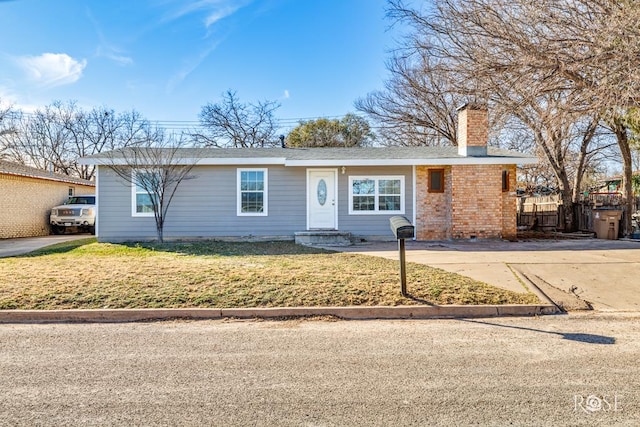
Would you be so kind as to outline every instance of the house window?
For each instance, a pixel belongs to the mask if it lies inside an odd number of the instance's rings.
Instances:
[[[152,202],[152,197],[143,186],[154,188],[153,181],[157,174],[153,172],[143,172],[133,171],[134,176],[132,180],[132,216],[143,217],[150,217],[154,216],[154,210]],[[144,182],[144,186],[140,185]]]
[[[267,169],[238,169],[237,178],[237,215],[242,216],[267,216],[268,186],[268,173]]]
[[[444,169],[428,169],[428,192],[433,193],[444,193]]]
[[[509,190],[509,177],[510,179],[509,171],[505,170],[503,170],[502,173],[502,191],[504,192],[508,192]]]
[[[74,196],[74,187],[68,187],[68,196],[70,197]]]
[[[365,177],[353,176],[349,178],[349,195],[350,201],[349,214],[400,214],[404,213],[404,176],[372,177]]]

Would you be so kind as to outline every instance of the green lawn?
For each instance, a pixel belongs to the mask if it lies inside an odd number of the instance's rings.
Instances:
[[[409,297],[400,295],[399,262],[376,257],[330,251],[296,245],[291,242],[231,243],[224,242],[117,244],[97,243],[94,238],[56,245],[21,257],[0,259],[0,309],[139,308],[159,308],[212,307],[221,308],[266,307],[382,305],[387,306],[421,304],[535,304],[540,302],[534,294],[520,294],[500,289],[466,277],[418,264],[407,263],[407,286]]]

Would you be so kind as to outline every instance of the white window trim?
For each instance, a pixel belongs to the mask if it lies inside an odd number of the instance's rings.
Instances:
[[[377,175],[375,176],[349,176],[349,215],[397,215],[405,213],[405,176],[391,176]],[[371,211],[359,211],[353,210],[353,180],[375,180],[375,190],[374,194],[375,200],[375,210]],[[401,185],[400,192],[400,203],[401,209],[396,211],[383,210],[379,210],[379,194],[378,189],[379,187],[378,180],[399,180]]]
[[[134,170],[132,170],[131,191],[132,215],[132,217],[154,217],[156,213],[152,212],[147,212],[141,213],[137,212],[137,194],[136,187],[137,187],[136,183],[135,174],[138,173]]]
[[[237,216],[268,216],[268,168],[237,168]],[[264,176],[263,204],[263,212],[242,212],[242,201],[241,180],[241,176],[242,172],[263,172]]]

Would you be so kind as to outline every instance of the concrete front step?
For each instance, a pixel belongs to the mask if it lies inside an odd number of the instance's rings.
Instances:
[[[303,245],[334,246],[349,246],[352,244],[351,233],[347,232],[334,231],[328,230],[330,231],[313,231],[295,232],[295,243]]]

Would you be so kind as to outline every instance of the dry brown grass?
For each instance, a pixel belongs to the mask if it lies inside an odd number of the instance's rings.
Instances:
[[[302,247],[289,242],[233,243],[214,242],[135,245],[114,245],[89,240],[63,244],[21,257],[0,259],[0,309],[136,308],[233,307],[264,307],[321,306],[443,304],[509,304],[540,303],[533,294],[519,294],[496,288],[469,278],[419,264],[407,264],[407,278],[409,298],[400,295],[398,262],[381,258]]]

